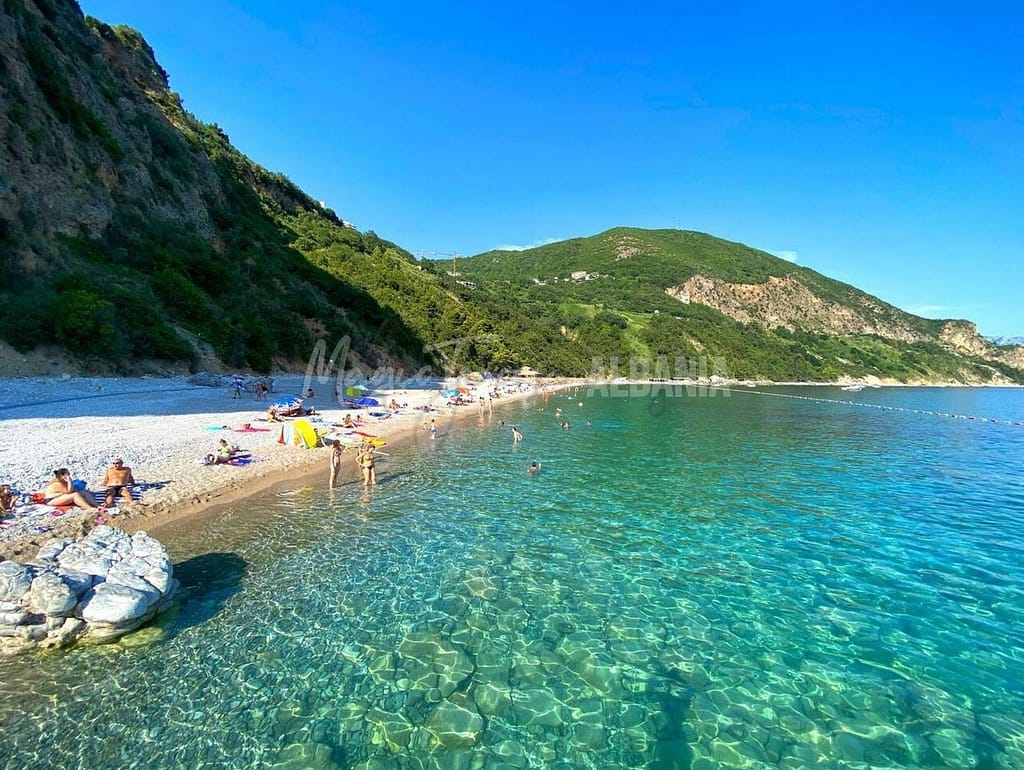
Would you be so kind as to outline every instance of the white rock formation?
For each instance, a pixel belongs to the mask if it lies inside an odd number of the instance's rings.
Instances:
[[[178,586],[170,559],[163,546],[143,531],[130,536],[125,531],[100,525],[81,540],[65,539],[48,543],[41,549],[33,563],[0,562],[0,655],[10,655],[42,648],[64,647],[76,642],[103,642],[115,639],[147,622],[169,603]]]

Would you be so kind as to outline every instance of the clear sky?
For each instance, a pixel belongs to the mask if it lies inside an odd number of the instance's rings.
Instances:
[[[1017,2],[712,2],[443,2],[224,0],[79,0],[83,11],[109,24],[126,23],[143,33],[190,113],[225,130],[236,147],[269,170],[281,172],[363,231],[370,229],[411,251],[474,254],[496,247],[523,247],[628,226],[698,230],[779,254],[920,315],[973,319],[985,335],[1024,335],[1024,7]]]

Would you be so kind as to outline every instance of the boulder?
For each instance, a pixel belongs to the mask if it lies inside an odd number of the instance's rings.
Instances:
[[[220,387],[222,380],[222,376],[218,374],[209,372],[197,372],[188,379],[189,384],[208,387]]]
[[[30,610],[41,613],[48,616],[63,617],[70,613],[78,603],[78,598],[74,591],[55,573],[44,573],[37,576],[32,582],[28,597]]]
[[[0,601],[20,601],[31,586],[34,572],[30,566],[11,561],[2,561],[0,565]]]
[[[173,577],[173,566],[164,546],[142,531],[130,537],[126,532],[108,526],[96,527],[82,540],[67,539],[48,543],[41,548],[36,558],[36,566],[9,561],[0,562],[0,655],[17,654],[35,649],[64,647],[82,640],[101,642],[115,639],[145,623],[168,605],[179,584]]]
[[[121,584],[107,582],[96,585],[84,598],[78,607],[77,616],[90,623],[101,623],[114,626],[125,625],[143,616],[154,601],[152,594]]]

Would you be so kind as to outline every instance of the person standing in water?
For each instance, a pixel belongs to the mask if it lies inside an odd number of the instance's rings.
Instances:
[[[339,440],[333,440],[330,462],[330,469],[329,488],[334,489],[341,469],[342,461],[342,456],[344,448]]]
[[[363,487],[376,485],[375,458],[373,445],[367,442],[360,451],[357,459],[357,463],[362,471],[363,481]]]
[[[520,443],[523,439],[523,435],[515,426],[511,427],[513,439],[513,443]]]

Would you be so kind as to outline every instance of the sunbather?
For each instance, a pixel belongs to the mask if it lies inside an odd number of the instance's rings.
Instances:
[[[100,486],[106,487],[105,503],[107,507],[112,507],[115,498],[119,495],[123,496],[126,506],[133,506],[135,502],[132,497],[131,490],[136,483],[133,477],[131,468],[124,465],[122,459],[116,457],[106,471]]]
[[[18,498],[13,492],[10,484],[0,484],[0,516],[13,511]]]
[[[206,457],[206,464],[228,464],[241,451],[238,447],[229,445],[225,439],[220,439],[218,448],[215,454],[208,454]]]
[[[43,491],[45,503],[52,506],[72,505],[81,508],[91,513],[97,510],[95,498],[86,490],[79,491],[74,488],[70,471],[66,468],[54,470],[54,476],[47,484]]]

